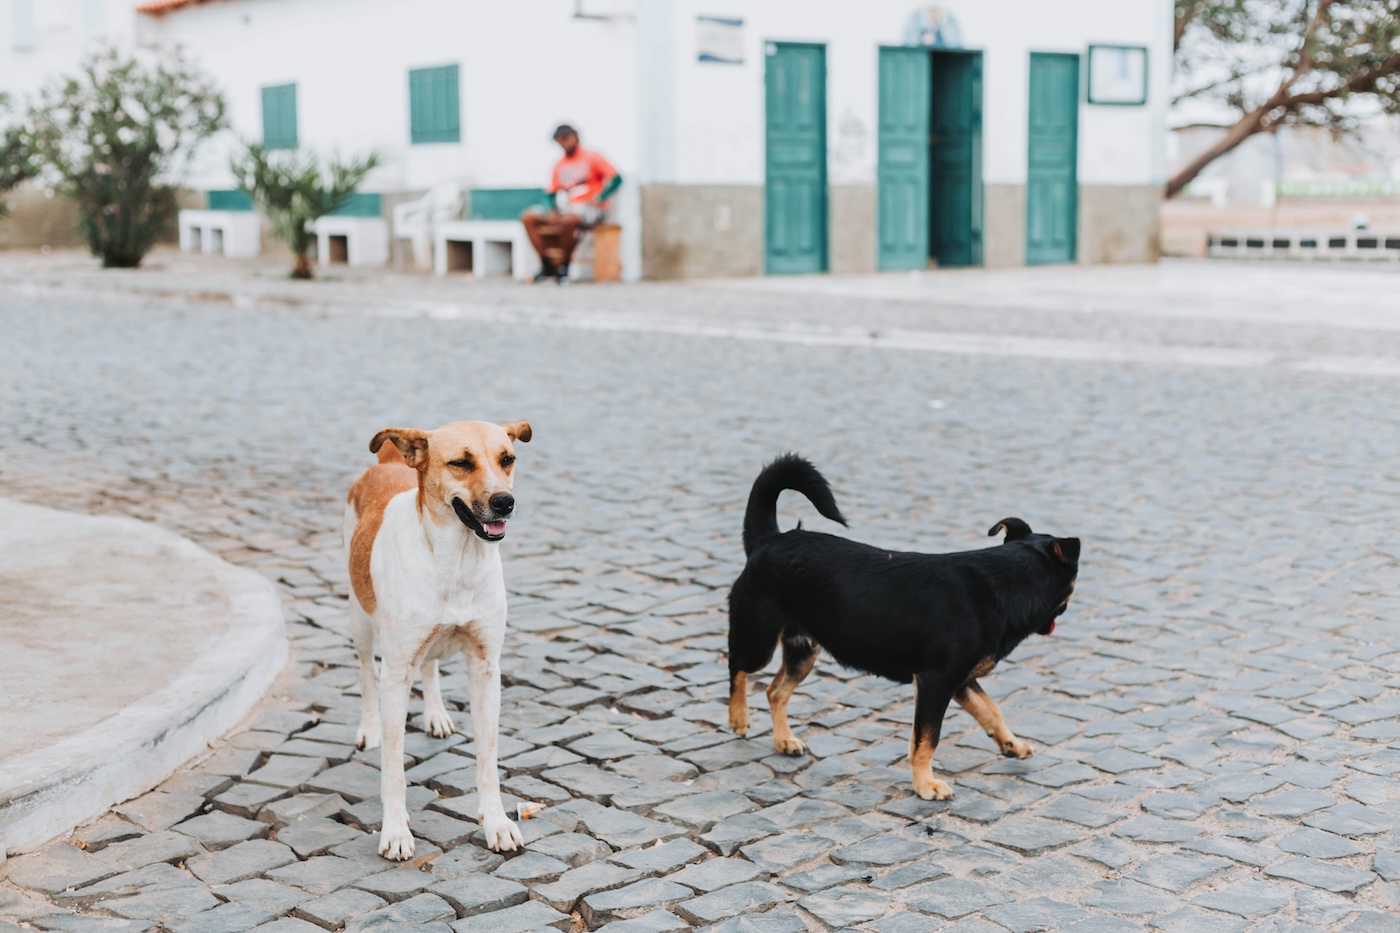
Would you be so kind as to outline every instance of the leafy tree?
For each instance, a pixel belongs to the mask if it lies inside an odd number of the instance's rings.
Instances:
[[[176,184],[197,144],[225,127],[225,103],[213,84],[177,50],[165,51],[150,66],[111,47],[96,53],[85,62],[78,76],[58,80],[44,89],[29,110],[29,145],[43,173],[55,178],[57,190],[77,201],[83,233],[93,254],[101,257],[104,267],[136,267],[174,216]]]
[[[35,170],[31,153],[22,127],[9,123],[7,119],[11,108],[9,96],[0,91],[0,196],[34,175]],[[6,204],[0,200],[0,216],[4,216],[8,210]]]
[[[295,256],[292,278],[309,279],[314,277],[308,254],[313,235],[307,227],[315,220],[343,206],[368,174],[381,163],[377,152],[356,158],[333,157],[324,164],[314,152],[270,151],[260,144],[249,144],[242,155],[234,157],[230,165],[237,185],[258,203],[271,224],[275,235],[291,248]]]
[[[1254,135],[1273,131],[1283,124],[1320,125],[1343,131],[1353,128],[1361,109],[1400,114],[1400,0],[1175,0],[1177,103],[1190,99],[1208,100],[1227,107],[1238,116],[1222,138],[1169,179],[1166,194],[1172,197],[1193,180],[1205,166]]]

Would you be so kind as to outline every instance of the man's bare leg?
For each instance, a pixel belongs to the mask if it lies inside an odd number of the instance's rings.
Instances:
[[[558,220],[559,230],[558,237],[559,249],[561,254],[560,267],[567,266],[578,243],[581,222],[578,216],[570,214],[560,214]]]

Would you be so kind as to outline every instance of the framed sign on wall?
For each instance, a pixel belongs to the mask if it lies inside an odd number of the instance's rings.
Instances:
[[[1147,48],[1142,46],[1104,45],[1093,44],[1088,47],[1087,65],[1088,69],[1088,103],[1132,106],[1145,104],[1147,96]]]

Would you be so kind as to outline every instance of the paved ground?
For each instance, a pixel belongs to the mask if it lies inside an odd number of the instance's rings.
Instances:
[[[934,277],[923,291],[857,298],[845,282],[552,290],[425,284],[386,293],[348,280],[289,300],[284,283],[209,282],[210,301],[136,296],[144,281],[179,293],[180,272],[114,278],[105,298],[40,275],[0,291],[6,331],[0,346],[0,495],[155,520],[279,581],[287,603],[296,662],[262,713],[214,754],[61,844],[7,862],[0,915],[44,929],[214,930],[423,929],[796,930],[1400,930],[1400,606],[1393,518],[1399,491],[1395,322],[1356,301],[1380,302],[1367,269],[1358,287],[1321,268],[1311,286],[1335,299],[1337,311],[1268,324],[1270,287],[1258,271],[1174,264],[1157,306],[1078,276],[982,277],[986,291],[1007,296],[1002,310],[940,299],[943,283],[977,298],[977,277]],[[739,523],[748,485],[762,461],[789,447],[810,455],[830,476],[856,537],[926,550],[980,547],[989,524],[1006,515],[1085,540],[1078,593],[1052,638],[1034,638],[984,682],[1036,756],[1003,761],[961,710],[950,714],[935,765],[953,779],[955,800],[928,804],[912,798],[905,757],[913,691],[820,663],[791,706],[811,756],[774,756],[765,730],[742,741],[724,731],[723,594],[740,566]],[[526,827],[526,853],[504,860],[475,844],[471,737],[410,736],[413,824],[424,861],[396,868],[375,855],[377,753],[354,753],[355,671],[346,636],[338,505],[375,429],[392,424],[432,425],[462,417],[531,420],[536,440],[519,451],[520,516],[505,547],[513,605],[505,665],[505,789],[549,807]],[[1200,310],[1223,276],[1236,296],[1218,315]],[[824,525],[805,504],[784,500],[782,521]],[[899,340],[860,337],[870,320],[900,322]],[[464,729],[462,675],[452,669],[445,690]]]

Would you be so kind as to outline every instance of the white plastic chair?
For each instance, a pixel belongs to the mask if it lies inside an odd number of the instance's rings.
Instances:
[[[459,184],[452,182],[446,182],[433,187],[421,198],[395,205],[392,211],[392,218],[395,238],[408,238],[411,242],[414,265],[419,269],[427,270],[433,267],[433,244],[434,230],[439,223],[458,218],[462,212],[464,191]]]

